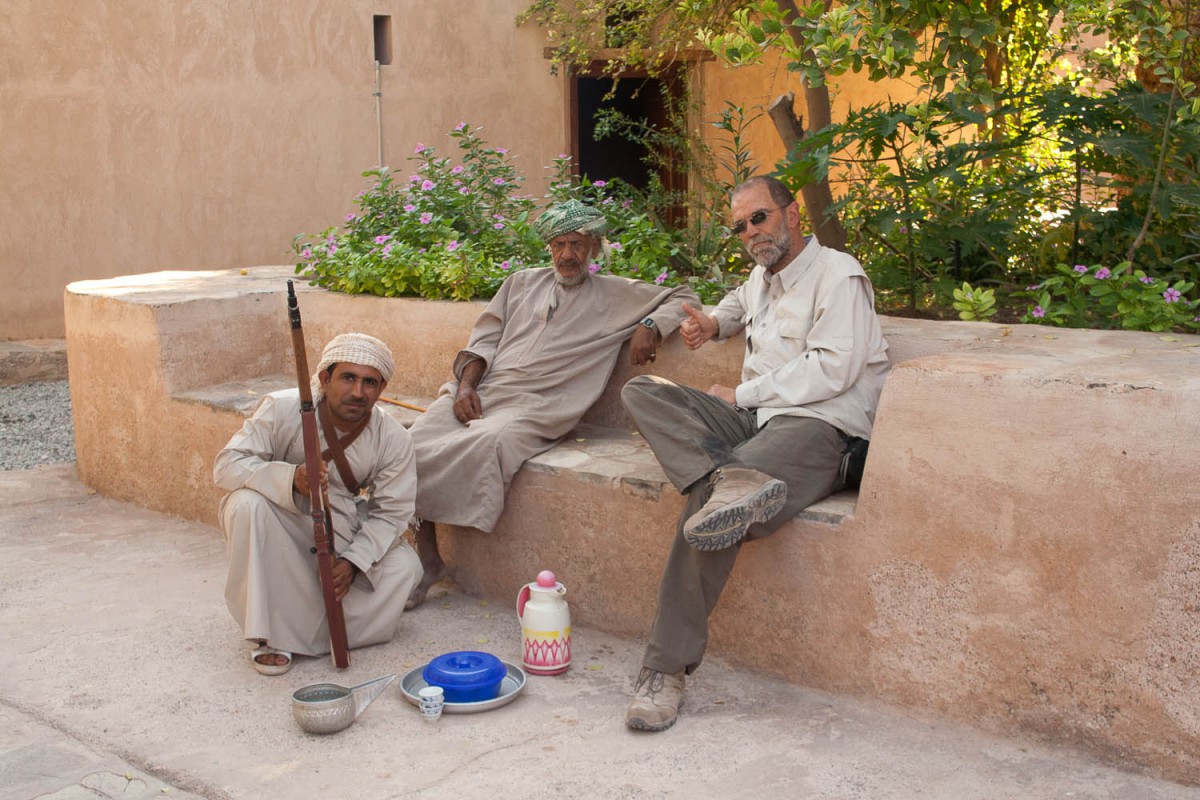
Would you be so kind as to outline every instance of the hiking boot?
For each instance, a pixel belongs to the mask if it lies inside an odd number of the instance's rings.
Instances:
[[[756,470],[742,467],[727,467],[714,470],[711,480],[713,488],[710,498],[702,508],[687,520],[684,530],[685,539],[693,547],[702,551],[725,549],[741,541],[752,523],[769,521],[784,507],[788,488],[785,483]]]
[[[676,721],[683,694],[685,683],[684,670],[674,674],[666,674],[643,666],[634,688],[634,695],[628,707],[625,720],[628,727],[636,730],[649,731],[661,731],[671,727]]]

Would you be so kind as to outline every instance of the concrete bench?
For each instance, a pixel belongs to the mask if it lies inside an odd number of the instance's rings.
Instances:
[[[949,716],[995,732],[1018,732],[1087,747],[1114,763],[1200,784],[1200,489],[1195,479],[1200,422],[1200,338],[883,318],[894,367],[884,391],[863,483],[856,499],[833,497],[789,522],[778,534],[745,547],[711,622],[710,653],[819,688]],[[163,273],[72,284],[66,291],[67,343],[80,477],[99,492],[181,516],[213,522],[218,494],[211,481],[212,458],[267,387],[292,383],[283,293],[289,268],[201,273]],[[553,569],[567,585],[575,622],[640,639],[649,628],[662,565],[682,502],[625,418],[616,393],[637,370],[622,364],[578,431],[518,472],[497,531],[438,530],[455,582],[469,593],[507,603],[541,568]],[[336,295],[302,286],[301,305],[313,364],[321,342],[344,330],[368,330],[389,342],[403,367],[390,388],[416,398],[434,396],[481,306]],[[742,344],[711,345],[692,355],[675,339],[662,348],[654,372],[693,386],[735,382]]]
[[[524,469],[552,474],[566,473],[577,480],[621,491],[631,487],[658,496],[665,490],[674,491],[650,449],[633,431],[606,427],[590,423],[582,423],[557,445],[527,461]],[[173,399],[183,403],[196,404],[243,417],[250,417],[264,394],[294,386],[294,380],[281,376],[265,376],[257,379],[229,382],[217,386],[176,394]],[[797,519],[837,525],[853,513],[857,490],[845,490],[803,509]],[[387,401],[396,399],[409,406],[426,407],[434,398],[401,396],[388,392],[380,403],[382,409],[407,428],[414,423],[421,412]]]

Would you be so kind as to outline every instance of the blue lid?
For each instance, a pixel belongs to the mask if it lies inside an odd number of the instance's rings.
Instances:
[[[491,684],[500,681],[508,670],[497,657],[487,653],[475,651],[457,651],[444,654],[434,658],[423,670],[423,677],[429,685],[471,687]]]

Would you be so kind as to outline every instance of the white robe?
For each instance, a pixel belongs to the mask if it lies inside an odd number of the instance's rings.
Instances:
[[[419,476],[417,514],[421,519],[490,531],[501,514],[508,485],[525,460],[548,449],[569,432],[602,393],[614,369],[621,347],[644,318],[651,317],[664,338],[678,328],[684,316],[682,302],[699,307],[700,301],[688,287],[669,288],[623,277],[594,275],[577,287],[565,288],[558,284],[552,267],[519,271],[506,281],[476,323],[466,348],[459,353],[452,370],[457,378],[470,360],[481,359],[488,365],[477,389],[484,416],[464,426],[453,413],[454,381],[443,386],[441,395],[410,429],[416,447]]]
[[[231,492],[221,502],[220,521],[227,540],[228,571],[225,595],[228,608],[248,639],[262,639],[275,648],[306,655],[321,655],[330,652],[329,633],[313,547],[313,527],[308,498],[293,491],[294,469],[305,460],[297,389],[267,394],[254,414],[216,457],[213,477],[218,486]],[[402,535],[413,514],[416,491],[415,457],[409,432],[376,407],[367,426],[345,452],[352,471],[370,498],[354,501],[333,464],[328,465],[329,493],[336,554],[354,563],[360,571],[342,602],[350,648],[389,641],[394,635],[407,598],[423,574],[419,559]],[[326,442],[318,424],[322,449]]]

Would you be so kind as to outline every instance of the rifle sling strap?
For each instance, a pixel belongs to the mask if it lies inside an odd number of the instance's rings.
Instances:
[[[318,415],[328,448],[322,453],[322,460],[333,460],[343,483],[353,496],[357,496],[361,488],[352,471],[344,452],[362,432],[369,423],[372,415],[368,414],[350,431],[343,436],[339,437],[325,398],[323,396],[317,404]]]

